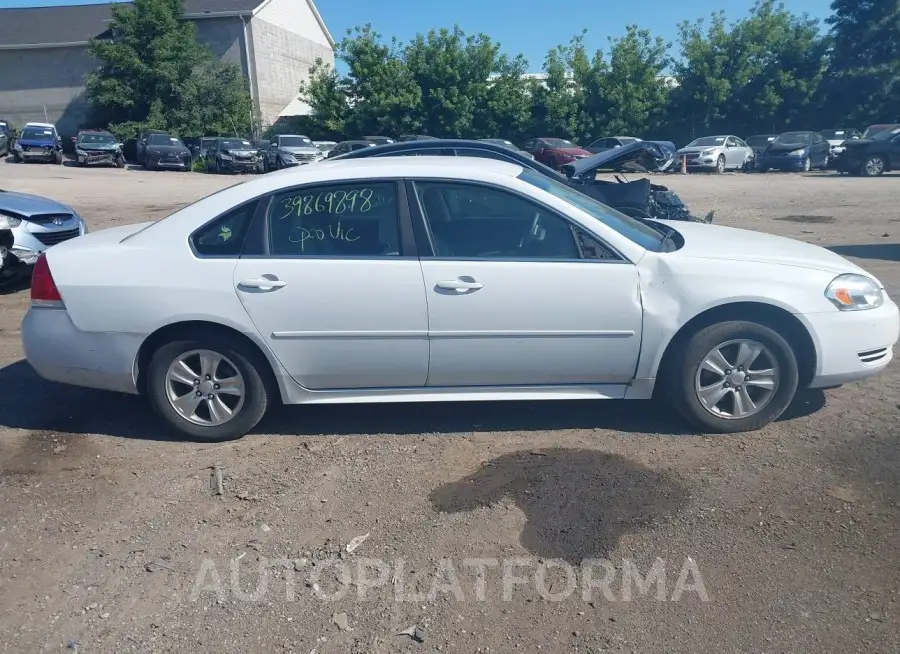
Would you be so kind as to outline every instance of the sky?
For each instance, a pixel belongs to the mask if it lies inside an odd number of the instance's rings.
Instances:
[[[738,19],[747,13],[754,2],[749,0],[451,0],[442,2],[425,0],[316,0],[316,5],[335,39],[340,40],[348,28],[369,23],[381,34],[405,41],[432,28],[459,26],[468,33],[484,32],[500,43],[503,51],[509,54],[524,54],[529,61],[529,71],[539,73],[546,52],[555,45],[567,43],[573,35],[587,27],[586,43],[590,50],[606,47],[608,37],[622,36],[626,25],[636,24],[674,43],[679,22],[708,16],[715,11],[724,10],[729,20]],[[808,13],[812,17],[821,19],[829,15],[830,0],[783,0],[784,7],[796,14]],[[0,8],[77,4],[86,4],[93,0],[0,0]]]

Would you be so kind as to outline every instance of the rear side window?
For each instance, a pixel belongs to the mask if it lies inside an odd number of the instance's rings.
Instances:
[[[399,217],[396,184],[392,182],[361,182],[346,184],[299,188],[276,195],[269,206],[267,218],[269,252],[271,256],[375,257],[400,255]]]
[[[258,203],[253,201],[228,212],[194,232],[190,238],[192,246],[197,254],[202,256],[235,257],[240,256]]]

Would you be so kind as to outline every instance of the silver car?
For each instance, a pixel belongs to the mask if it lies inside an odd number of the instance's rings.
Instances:
[[[85,234],[88,230],[86,222],[70,207],[50,199],[29,194],[0,190],[0,227],[8,227],[12,230],[14,242],[8,254],[6,265],[11,266],[16,263],[33,265],[41,254],[54,245]]]
[[[677,151],[678,165],[686,159],[687,170],[713,170],[719,173],[723,173],[727,170],[746,170],[751,167],[754,157],[754,150],[740,138],[732,135],[720,135],[699,138]]]

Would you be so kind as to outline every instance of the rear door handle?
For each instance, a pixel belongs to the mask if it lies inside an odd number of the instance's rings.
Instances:
[[[469,290],[475,290],[483,288],[484,284],[474,281],[452,280],[445,281],[441,281],[436,284],[438,288],[450,290],[455,290],[459,293],[463,293]]]
[[[262,290],[273,290],[279,288],[285,287],[287,283],[276,278],[270,279],[263,277],[262,278],[243,280],[238,283],[240,287],[257,289]]]

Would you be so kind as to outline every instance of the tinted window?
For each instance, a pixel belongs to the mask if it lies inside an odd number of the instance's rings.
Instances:
[[[399,245],[398,207],[395,184],[388,182],[362,182],[358,183],[296,189],[276,195],[268,210],[269,250],[272,255],[343,256],[400,256]]]
[[[255,200],[233,210],[197,230],[191,237],[191,243],[198,254],[206,256],[240,256],[257,204]]]
[[[552,259],[578,259],[580,256],[573,229],[567,221],[524,198],[499,189],[477,185],[435,182],[416,182],[416,188],[420,204],[430,232],[436,256],[441,257],[515,259],[531,258]]]

